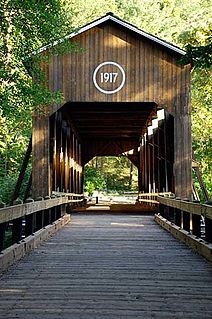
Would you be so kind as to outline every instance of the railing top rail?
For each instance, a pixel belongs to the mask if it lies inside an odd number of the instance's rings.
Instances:
[[[169,192],[156,192],[154,193],[139,193],[138,196],[140,197],[144,197],[159,196],[175,196],[173,193]]]
[[[75,197],[84,197],[84,194],[78,194],[72,193],[62,192],[58,192],[54,191],[53,190],[52,195],[59,196],[66,196],[70,197],[68,196],[72,197],[70,196]]]
[[[202,204],[198,203],[190,202],[183,200],[179,200],[174,198],[170,198],[159,196],[158,197],[158,202],[161,204],[171,207],[187,212],[198,215],[202,215],[205,217],[212,219],[212,206],[206,204]]]
[[[40,211],[52,208],[57,206],[74,202],[80,202],[84,199],[71,199],[70,200],[68,196],[61,196],[59,197],[42,200],[34,201],[22,204],[1,208],[0,209],[0,224],[3,223],[11,221],[15,219],[23,217],[34,213]]]

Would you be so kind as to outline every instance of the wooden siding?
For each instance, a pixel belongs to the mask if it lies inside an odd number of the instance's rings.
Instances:
[[[64,96],[64,103],[71,102],[154,102],[160,107],[162,107],[174,117],[174,140],[173,144],[174,152],[174,161],[175,193],[179,196],[183,198],[191,196],[191,183],[192,179],[191,170],[191,128],[190,85],[190,66],[183,66],[178,63],[180,57],[177,53],[132,32],[112,22],[107,22],[91,29],[71,39],[78,42],[79,47],[83,49],[83,53],[69,53],[62,56],[53,56],[48,64],[43,62],[43,67],[49,82],[49,88],[54,91],[62,91]],[[92,75],[95,69],[98,65],[105,61],[114,61],[120,64],[124,68],[126,75],[126,81],[124,86],[119,92],[112,94],[104,94],[97,90],[93,83]],[[50,106],[49,113],[51,114],[61,107],[61,105]],[[36,173],[40,170],[36,162]],[[48,193],[48,187],[44,187],[44,192]],[[46,150],[42,155],[37,156],[46,157]],[[48,141],[46,140],[46,146],[48,149]],[[40,130],[37,134],[43,134]],[[38,153],[42,152],[41,148]]]
[[[129,31],[124,30],[111,24],[108,25],[96,27],[70,40],[78,42],[80,48],[84,49],[84,53],[70,53],[63,56],[55,56],[51,59],[47,74],[49,81],[49,87],[55,91],[59,90],[63,92],[65,102],[71,101],[102,102],[154,102],[161,106],[165,106],[166,110],[171,113],[185,114],[190,113],[189,97],[190,93],[189,74],[189,67],[179,65],[177,61],[181,58],[175,54],[156,44],[141,38]],[[126,82],[122,90],[117,93],[108,95],[100,92],[95,88],[92,78],[95,68],[104,61],[114,61],[120,64],[124,69],[126,73]],[[52,111],[56,111],[57,107],[54,107]]]

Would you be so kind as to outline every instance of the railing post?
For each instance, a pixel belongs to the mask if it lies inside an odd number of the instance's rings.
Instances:
[[[44,212],[44,226],[46,226],[50,224],[51,224],[52,220],[51,222],[51,209],[46,209]],[[46,196],[45,195],[44,200],[50,200],[51,198],[50,196]]]
[[[26,215],[25,220],[26,224],[25,225],[25,237],[29,236],[33,233],[35,229],[35,225],[33,221],[34,221],[34,214],[29,214],[31,215]],[[34,200],[30,198],[29,198],[24,202],[29,203],[34,201]]]
[[[192,214],[192,231],[193,235],[198,236],[196,237],[201,237],[201,216],[196,214]],[[192,202],[196,203],[200,203],[200,201],[196,200]]]
[[[35,229],[38,230],[43,228],[44,226],[44,211],[42,210],[33,214],[33,222],[35,226]],[[43,199],[43,197],[38,197],[34,200],[37,201],[42,201]]]
[[[190,213],[185,211],[182,211],[183,217],[183,226],[182,228],[187,231],[190,232]],[[187,198],[182,201],[190,202],[189,201]]]
[[[57,205],[55,208],[56,212],[56,220],[60,218],[62,216],[61,213],[61,205]],[[57,195],[57,197],[61,197],[61,195]]]
[[[206,217],[205,220],[205,240],[210,243],[212,243],[212,219],[210,219]]]
[[[201,229],[200,225],[201,221],[201,217],[200,215],[192,214],[192,218],[193,232],[192,230],[193,235],[198,236],[196,237],[201,237]]]
[[[56,219],[57,213],[57,206],[53,207],[51,209],[51,221],[54,222],[57,218]],[[53,199],[57,197],[55,195],[51,195],[52,200]]]
[[[173,223],[174,223],[175,217],[175,209],[173,207],[169,207],[169,221]]]
[[[181,221],[181,214],[182,214],[180,209],[176,208],[174,210],[174,221],[175,225],[177,225],[179,227],[183,226],[180,224],[182,224]],[[180,201],[181,199],[179,197],[175,197],[177,198],[175,199]]]
[[[163,204],[159,203],[159,212],[162,217],[164,217],[164,210],[165,206]]]
[[[176,226],[181,227],[181,210],[180,210],[176,208],[174,210],[174,221],[175,225],[178,225]]]
[[[18,218],[13,220],[12,233],[12,243],[15,244],[13,243],[17,243],[21,240],[22,232],[22,217]],[[17,205],[22,204],[22,201],[19,199],[18,199],[13,202],[13,205]]]
[[[212,219],[211,219],[207,217],[205,217],[205,240],[210,243],[212,243]],[[209,200],[205,202],[206,205],[210,205],[210,206],[212,205],[212,201]]]
[[[67,203],[63,204],[60,206],[60,210],[61,214],[60,217],[61,217],[66,214],[66,210],[67,204],[65,204]],[[66,195],[63,195],[64,198]]]
[[[189,232],[190,232],[190,213],[184,211],[182,212],[183,214],[183,229]]]
[[[4,248],[4,241],[5,235],[6,223],[1,223],[0,226],[0,250],[1,252]],[[5,203],[1,202],[0,203],[0,208],[4,208],[6,205]]]

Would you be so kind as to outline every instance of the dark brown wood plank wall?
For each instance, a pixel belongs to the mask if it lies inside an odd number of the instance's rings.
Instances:
[[[62,90],[65,96],[65,101],[105,101],[124,102],[128,101],[133,102],[150,102],[155,101],[160,106],[166,106],[168,112],[175,114],[176,112],[184,114],[187,109],[189,89],[187,68],[176,64],[177,59],[158,46],[151,44],[144,40],[133,37],[131,33],[125,33],[127,38],[124,46],[123,35],[112,27],[105,26],[103,30],[100,28],[96,28],[76,37],[81,48],[85,49],[83,53],[73,53],[67,54],[62,57],[56,56],[53,57],[50,64],[53,69],[52,76],[58,78],[54,80],[53,90]],[[104,94],[98,91],[93,84],[92,79],[92,75],[95,68],[99,63],[109,60],[116,61],[124,67],[126,72],[126,83],[123,89],[117,94]],[[50,80],[50,89],[52,87]]]

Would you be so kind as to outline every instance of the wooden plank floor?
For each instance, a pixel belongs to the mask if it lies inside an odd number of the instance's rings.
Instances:
[[[154,221],[152,216],[105,215],[73,215],[71,223],[49,240],[1,276],[0,281],[0,318],[17,319],[113,319],[140,318],[144,319],[153,318],[164,318],[195,319],[212,318],[212,265],[173,238],[170,234],[160,228]]]

